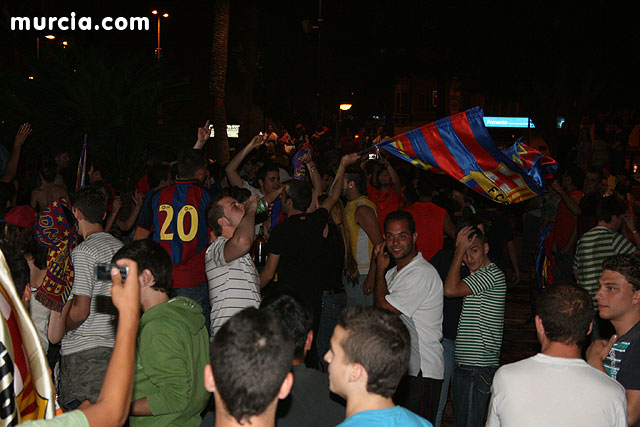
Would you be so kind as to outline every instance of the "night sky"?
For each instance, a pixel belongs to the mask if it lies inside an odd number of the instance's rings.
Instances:
[[[258,47],[258,74],[253,92],[253,101],[271,115],[283,120],[313,119],[321,110],[323,117],[347,97],[355,104],[354,114],[384,114],[390,112],[394,79],[405,74],[431,75],[443,80],[456,76],[464,79],[467,90],[479,92],[498,102],[523,101],[526,110],[535,112],[552,102],[555,109],[567,109],[577,101],[594,110],[636,105],[640,93],[636,69],[640,53],[637,24],[628,10],[604,2],[584,3],[578,8],[561,4],[545,5],[521,2],[500,3],[483,1],[468,5],[444,1],[272,1],[232,0],[228,88],[231,93],[244,83],[238,67],[249,39]],[[149,1],[72,2],[68,1],[1,2],[0,59],[2,67],[16,67],[16,55],[33,55],[35,50],[35,32],[10,32],[7,16],[65,16],[74,11],[80,16],[150,16],[150,30],[146,32],[69,32],[55,35],[70,42],[71,48],[100,49],[110,58],[131,56],[152,62],[156,38],[156,18],[149,13],[153,8],[170,13],[170,18],[162,21],[162,45],[168,62],[189,81],[188,92],[193,100],[183,119],[195,122],[209,114],[208,81],[212,12],[212,2],[196,0],[187,2]],[[315,28],[321,2],[324,21],[319,30]]]

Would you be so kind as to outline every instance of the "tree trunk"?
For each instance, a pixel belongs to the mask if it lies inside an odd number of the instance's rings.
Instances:
[[[214,106],[213,115],[213,124],[215,133],[214,142],[206,145],[208,148],[207,153],[215,159],[219,164],[226,164],[229,160],[229,146],[226,128],[227,124],[225,104],[224,102],[227,66],[230,6],[230,0],[214,0],[214,11],[210,76],[210,90],[213,97]]]

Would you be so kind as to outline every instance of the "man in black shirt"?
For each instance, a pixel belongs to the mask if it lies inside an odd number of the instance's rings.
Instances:
[[[329,212],[340,196],[344,172],[347,166],[357,161],[358,155],[346,155],[342,159],[328,197],[316,211],[306,212],[312,200],[312,188],[307,182],[294,180],[287,181],[282,196],[282,208],[288,219],[274,228],[266,245],[267,262],[260,275],[260,281],[263,288],[277,275],[277,289],[287,289],[302,297],[313,310],[315,320],[320,318],[323,292],[339,292],[343,289],[333,289],[336,285],[330,276],[332,269],[321,261],[329,259],[323,255],[323,233],[329,217]],[[314,331],[317,337],[318,321],[314,320]]]

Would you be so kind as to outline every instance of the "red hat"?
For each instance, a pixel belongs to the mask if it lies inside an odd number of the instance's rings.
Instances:
[[[13,208],[5,215],[5,220],[7,223],[15,225],[24,228],[32,228],[36,220],[37,214],[36,210],[30,206],[26,205],[21,205]]]

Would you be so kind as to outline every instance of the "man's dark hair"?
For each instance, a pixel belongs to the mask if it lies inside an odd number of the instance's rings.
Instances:
[[[180,179],[189,179],[194,178],[199,170],[207,168],[208,162],[203,150],[191,149],[180,152],[177,163],[178,174]]]
[[[30,255],[33,259],[34,264],[36,268],[43,270],[46,268],[46,263],[48,255],[48,248],[40,244],[36,238],[33,236],[29,241],[25,243],[23,250],[25,256]]]
[[[43,157],[40,163],[39,172],[43,180],[51,184],[55,179],[57,172],[57,165],[54,159],[50,157]]]
[[[406,327],[398,316],[378,307],[356,306],[344,309],[337,324],[347,332],[347,336],[344,341],[340,343],[345,353],[345,363],[358,363],[364,367],[368,376],[367,391],[387,398],[392,397],[402,377],[408,368],[410,353],[410,336]]]
[[[30,280],[30,271],[25,257],[21,254],[19,249],[4,243],[0,244],[0,249],[4,255],[12,277],[13,281],[19,297],[23,296],[26,287]]]
[[[355,165],[351,165],[346,169],[344,177],[345,177],[347,183],[353,182],[359,194],[363,195],[367,195],[367,181],[366,176],[363,170],[359,166]]]
[[[164,164],[159,164],[151,166],[147,175],[150,189],[154,189],[160,185],[161,181],[166,180],[171,177],[171,166]]]
[[[292,199],[294,209],[305,212],[309,206],[312,200],[312,188],[308,182],[292,179],[287,181],[283,184],[286,185],[285,193],[287,197]]]
[[[412,235],[415,233],[415,222],[412,216],[409,212],[397,210],[388,214],[384,222],[384,229],[386,233],[387,226],[390,222],[395,221],[403,220],[407,221],[408,226],[409,230]]]
[[[256,173],[256,178],[264,182],[266,178],[267,173],[270,172],[277,172],[279,175],[279,167],[274,163],[270,161],[266,161],[258,170]]]
[[[231,317],[217,332],[211,347],[211,363],[215,379],[216,389],[228,412],[240,423],[254,416],[262,414],[277,396],[284,379],[291,369],[294,351],[293,341],[278,319],[274,315],[251,307],[243,310]]]
[[[557,283],[545,290],[537,300],[537,314],[542,321],[546,337],[554,342],[569,344],[575,344],[581,347],[585,343],[594,314],[594,310],[592,300],[588,292],[583,288],[570,283]]]
[[[484,222],[482,218],[478,215],[474,214],[464,215],[458,222],[455,229],[456,236],[462,228],[469,226],[476,227],[476,228],[483,224],[484,227]]]
[[[462,217],[456,225],[455,233],[456,237],[460,231],[464,228],[468,226],[473,227],[473,230],[469,237],[472,238],[475,234],[482,244],[487,242],[486,235],[479,227],[482,225],[486,231],[486,225],[482,218],[475,214],[470,214]]]
[[[220,236],[222,232],[222,228],[217,220],[225,216],[224,209],[219,203],[221,199],[228,196],[227,192],[221,192],[213,198],[207,206],[205,212],[209,228],[213,231],[216,236]]]
[[[603,263],[603,270],[608,270],[621,273],[632,286],[634,291],[640,290],[640,256],[635,254],[618,254],[606,259]]]
[[[169,255],[163,247],[158,243],[150,239],[142,239],[130,243],[124,246],[117,251],[112,258],[112,262],[125,258],[133,259],[138,265],[138,271],[140,275],[146,268],[150,271],[156,283],[152,287],[154,290],[162,292],[168,295],[171,283],[173,264]]]
[[[432,197],[434,192],[436,188],[433,179],[429,176],[425,174],[422,174],[419,179],[416,188],[418,195],[424,197]]]
[[[297,359],[305,359],[304,348],[308,333],[312,328],[313,317],[310,309],[301,299],[289,293],[283,293],[264,299],[259,309],[272,314],[281,322],[283,326],[289,333],[294,343],[294,357]]]
[[[623,202],[622,202],[613,196],[609,196],[601,199],[596,208],[596,219],[599,221],[603,221],[607,223],[611,223],[613,215],[620,216],[626,212],[626,207]]]
[[[77,192],[73,203],[73,207],[81,211],[85,219],[86,220],[91,223],[102,223],[104,217],[106,212],[107,200],[103,192],[97,186],[87,186]]]

